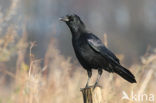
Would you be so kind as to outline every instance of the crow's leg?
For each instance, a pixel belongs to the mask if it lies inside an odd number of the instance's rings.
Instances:
[[[85,89],[86,88],[87,88],[91,77],[92,75],[92,70],[90,69],[88,70],[87,71],[88,75],[88,79],[86,85]]]
[[[98,76],[93,88],[94,90],[97,85],[101,76],[103,71],[101,70],[103,69],[98,69]]]

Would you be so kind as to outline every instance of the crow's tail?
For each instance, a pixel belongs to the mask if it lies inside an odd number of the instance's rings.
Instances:
[[[134,75],[128,70],[120,65],[116,66],[116,68],[114,70],[114,72],[118,74],[125,79],[131,83],[136,83],[136,81]]]

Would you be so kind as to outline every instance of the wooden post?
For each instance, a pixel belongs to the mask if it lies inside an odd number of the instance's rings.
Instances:
[[[101,88],[102,87],[98,86],[93,90],[93,87],[92,86],[87,88],[82,88],[81,91],[83,95],[83,99],[84,103],[102,103],[102,95]]]

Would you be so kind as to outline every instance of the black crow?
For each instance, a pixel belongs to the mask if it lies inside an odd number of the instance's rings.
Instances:
[[[105,46],[99,38],[93,34],[87,31],[85,25],[80,18],[80,17],[74,14],[75,15],[66,15],[65,17],[61,18],[60,17],[60,21],[64,21],[68,26],[71,32],[72,36],[72,42],[75,53],[81,65],[87,70],[88,76],[88,80],[86,84],[86,87],[88,87],[88,84],[90,79],[92,75],[92,69],[97,69],[98,71],[98,76],[96,81],[94,85],[94,89],[98,83],[99,79],[100,78],[103,71],[103,69],[111,73],[116,73],[131,83],[136,83],[136,81],[134,75],[128,70],[122,66],[121,65],[118,58],[108,49]]]

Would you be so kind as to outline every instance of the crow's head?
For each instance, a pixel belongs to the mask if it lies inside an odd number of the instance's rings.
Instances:
[[[61,21],[65,22],[68,26],[72,32],[76,32],[84,30],[85,26],[84,23],[83,23],[78,15],[74,14],[75,15],[66,15],[66,16],[59,19]]]

